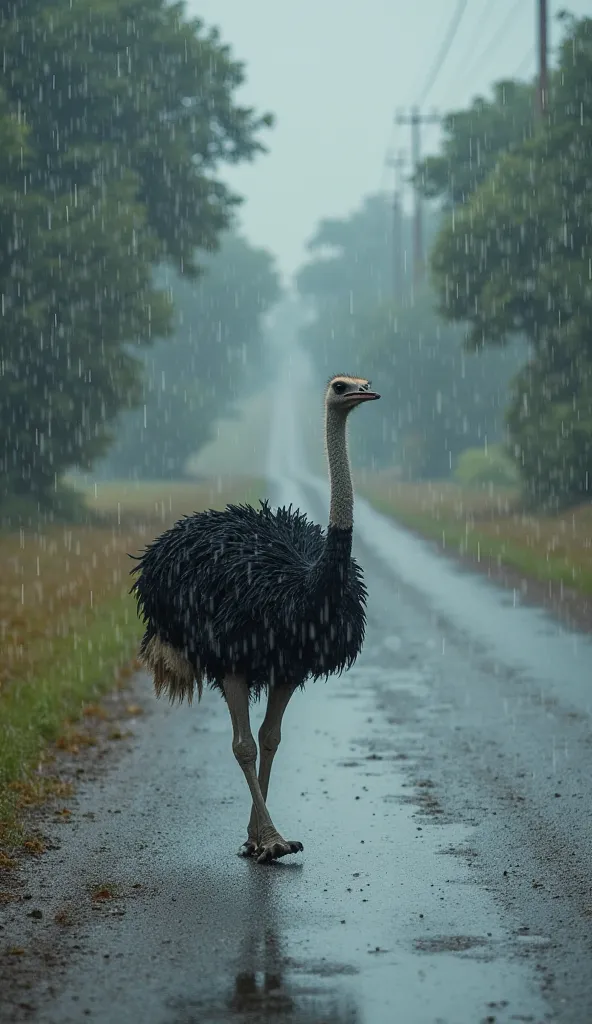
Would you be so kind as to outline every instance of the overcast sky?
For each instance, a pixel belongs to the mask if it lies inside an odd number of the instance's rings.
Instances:
[[[384,171],[386,150],[409,149],[409,128],[393,129],[393,114],[418,101],[459,0],[189,0],[189,10],[220,29],[236,57],[247,64],[247,82],[239,97],[261,111],[272,110],[278,121],[268,136],[269,153],[225,176],[246,199],[240,218],[248,239],[273,251],[287,279],[306,257],[306,242],[321,217],[347,215],[365,195],[390,185],[392,172]],[[491,82],[503,76],[529,76],[534,72],[536,47],[535,16],[538,0],[469,0],[448,56],[423,109],[444,111],[466,106],[475,94],[486,92]],[[592,0],[550,0],[550,44],[554,49],[561,38],[553,16],[564,7],[579,15],[592,14]],[[426,152],[437,146],[437,129],[425,129],[422,143]]]

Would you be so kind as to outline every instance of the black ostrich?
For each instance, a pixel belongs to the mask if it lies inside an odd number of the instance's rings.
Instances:
[[[229,506],[223,511],[209,511],[185,517],[149,545],[132,572],[139,574],[132,587],[146,627],[139,658],[153,674],[156,694],[167,693],[171,701],[191,701],[196,688],[201,698],[204,680],[221,691],[227,701],[233,726],[233,752],[247,779],[253,802],[247,838],[240,852],[264,862],[302,850],[301,842],[285,840],[275,828],[265,804],[273,759],[281,738],[281,720],[293,692],[309,678],[318,679],[351,667],[360,651],[364,639],[366,592],[360,567],[352,557],[353,493],[346,439],[348,413],[359,404],[379,398],[366,379],[342,375],[330,379],[325,396],[325,429],[331,493],[327,532],[290,507],[272,511],[265,501],[258,510],[248,506]],[[249,725],[249,697],[258,697],[263,689],[268,695],[266,713],[259,733],[260,763],[256,774],[257,747]]]

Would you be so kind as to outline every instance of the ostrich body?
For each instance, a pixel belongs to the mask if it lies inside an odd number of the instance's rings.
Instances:
[[[315,679],[344,671],[354,663],[364,640],[366,592],[361,569],[351,555],[353,520],[353,493],[346,441],[347,416],[359,403],[379,398],[366,379],[341,375],[330,380],[325,397],[325,428],[331,492],[329,522],[326,532],[290,506],[272,511],[266,501],[258,508],[228,505],[226,510],[197,513],[184,518],[149,545],[132,572],[138,575],[132,588],[146,626],[139,658],[153,674],[157,696],[166,693],[171,701],[191,701],[196,689],[200,698],[204,682],[220,690],[228,702],[233,728],[233,751],[245,775],[253,800],[247,839],[240,852],[263,862],[301,850],[302,843],[284,840],[271,821],[266,804],[272,761],[280,741],[282,716],[294,691],[309,678]],[[268,693],[267,711],[259,733],[260,763],[256,774],[257,749],[249,724],[249,697],[258,697],[263,689]]]

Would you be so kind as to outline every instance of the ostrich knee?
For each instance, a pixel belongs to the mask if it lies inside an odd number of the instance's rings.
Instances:
[[[279,724],[269,724],[264,721],[261,726],[258,735],[259,745],[262,757],[264,753],[273,758],[281,742],[281,728]]]
[[[252,768],[254,769],[257,758],[257,746],[255,741],[251,735],[250,737],[237,739],[233,741],[232,747],[235,758],[243,770]]]

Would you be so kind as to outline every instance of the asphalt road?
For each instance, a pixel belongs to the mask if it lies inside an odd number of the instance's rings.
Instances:
[[[46,854],[28,880],[30,900],[9,910],[0,942],[36,952],[35,970],[27,972],[19,955],[20,989],[0,1003],[1,1020],[28,1019],[50,1024],[84,1021],[159,1024],[290,1022],[294,1024],[471,1024],[523,1021],[585,1024],[592,1019],[591,747],[592,644],[588,638],[566,631],[542,611],[521,606],[519,597],[465,571],[358,501],[356,547],[370,587],[369,624],[366,648],[352,672],[295,695],[285,717],[283,738],[271,778],[270,810],[281,831],[304,844],[304,854],[268,867],[238,859],[249,812],[248,791],[232,755],[229,716],[219,696],[208,692],[200,707],[173,709],[152,699],[145,677],[136,683],[148,712],[138,720],[125,753],[80,790],[70,825],[55,826],[60,847]],[[269,467],[275,501],[292,500],[323,520],[326,515],[326,485],[305,473],[286,387],[298,395],[306,369],[293,363],[278,393]],[[91,902],[88,894],[96,887],[113,886],[114,900]]]

